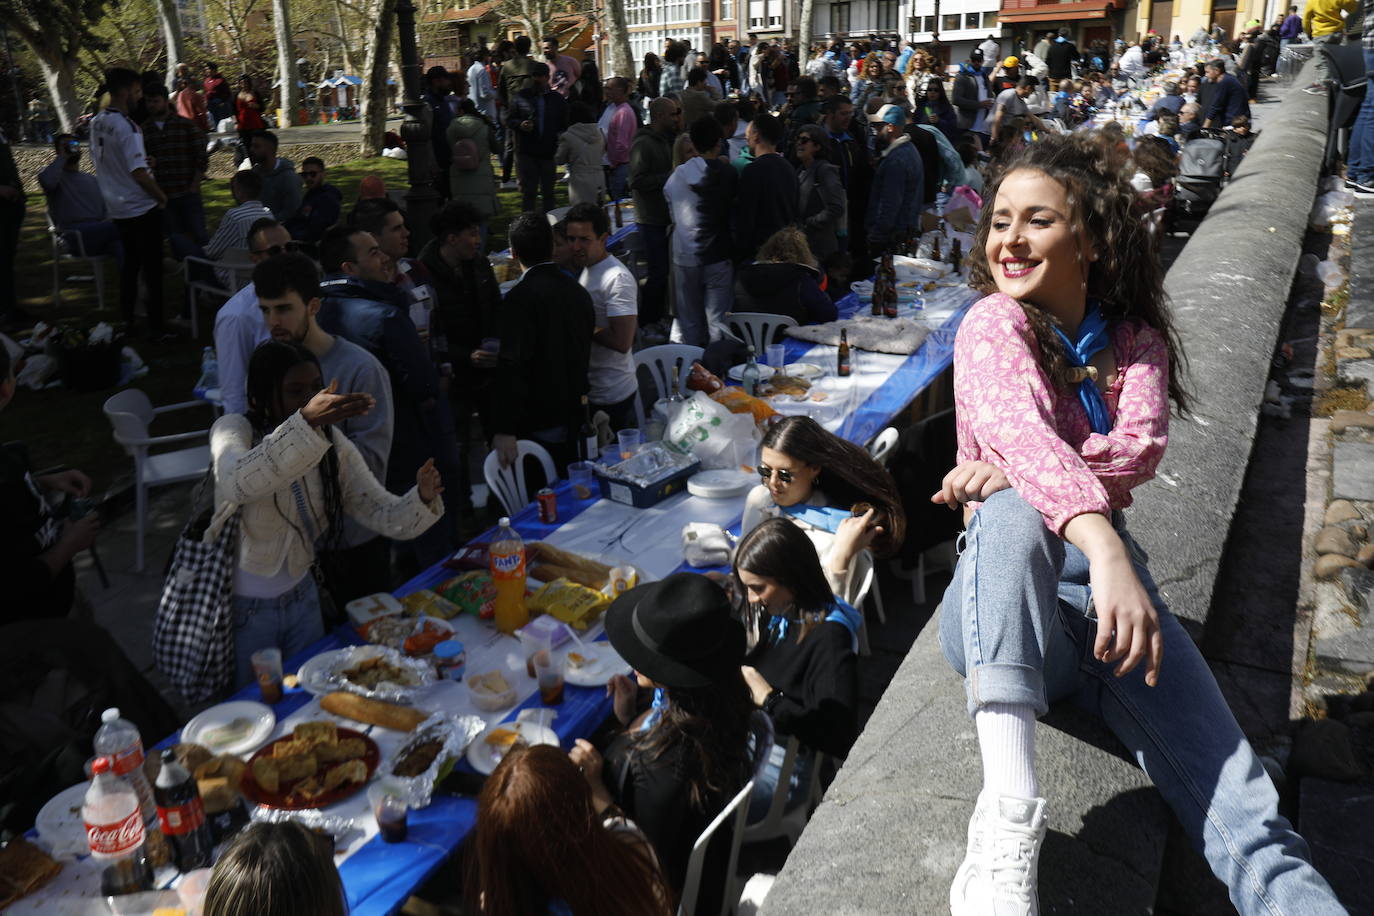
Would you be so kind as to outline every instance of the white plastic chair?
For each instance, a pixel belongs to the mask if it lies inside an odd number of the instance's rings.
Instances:
[[[89,270],[89,274],[68,274],[66,280],[74,282],[91,282],[94,286],[99,308],[104,310],[104,263],[111,258],[105,255],[91,255],[86,253],[80,232],[59,230],[49,214],[45,213],[52,247],[53,281],[53,304],[61,306],[62,272],[64,265],[74,266],[84,262]]]
[[[189,302],[192,336],[198,339],[198,294],[203,294],[213,303],[216,310],[239,290],[251,282],[253,271],[256,265],[252,263],[246,249],[228,249],[222,258],[218,260],[189,255],[182,259],[183,277]],[[231,282],[226,286],[223,276],[226,272]]]
[[[731,332],[747,346],[753,346],[757,356],[763,356],[768,346],[784,335],[787,328],[797,326],[798,322],[789,316],[765,313],[730,313],[724,316]]]
[[[853,606],[858,610],[861,616],[861,623],[858,635],[859,655],[866,656],[871,654],[868,630],[866,605],[872,600],[874,611],[882,623],[886,622],[880,589],[877,582],[876,568],[871,551],[864,550],[855,555],[851,576],[859,582],[858,588],[853,592],[854,596]]]
[[[704,352],[703,348],[684,344],[664,344],[643,349],[633,355],[637,373],[641,366],[648,368],[652,380],[660,397],[665,398],[671,395],[674,369],[679,366],[679,388],[685,392],[687,375],[693,362],[701,359]],[[642,390],[637,388],[636,393],[639,418],[647,417],[650,409],[646,407]]]
[[[738,896],[736,872],[748,808],[748,802],[755,782],[751,779],[702,832],[694,844],[689,860],[678,912],[679,916],[691,916],[695,913],[707,848],[715,834],[727,820],[732,821],[732,834],[720,910],[721,916],[726,916],[731,911]]]
[[[531,501],[525,475],[525,459],[532,456],[539,461],[544,471],[546,480],[551,484],[556,478],[556,471],[553,459],[543,447],[531,440],[517,440],[517,458],[509,467],[501,468],[498,453],[493,449],[484,460],[483,473],[489,490],[497,496],[505,510],[506,516],[513,516]]]
[[[886,466],[888,457],[896,448],[900,435],[899,431],[893,427],[888,427],[881,431],[868,447],[868,451],[875,461]]]
[[[820,771],[824,755],[808,750],[803,750],[797,737],[788,737],[784,759],[780,770],[777,784],[767,813],[762,821],[744,827],[743,843],[757,843],[781,837],[786,839],[789,849],[794,846],[820,797]],[[787,804],[791,779],[798,757],[804,753],[814,756],[813,764],[805,798],[788,811]]]
[[[145,393],[138,389],[127,389],[112,396],[104,402],[103,411],[113,427],[115,439],[134,460],[135,471],[136,521],[137,529],[135,571],[141,572],[144,567],[144,540],[147,506],[147,490],[153,487],[202,478],[209,467],[211,458],[209,444],[156,454],[148,454],[151,447],[208,439],[209,429],[154,437],[148,435],[149,427],[156,416],[192,407],[204,408],[210,406],[208,401],[195,400],[154,408]]]

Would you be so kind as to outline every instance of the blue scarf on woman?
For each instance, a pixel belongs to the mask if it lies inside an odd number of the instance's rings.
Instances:
[[[1077,330],[1076,340],[1072,340],[1056,325],[1055,330],[1064,345],[1066,358],[1073,367],[1086,369],[1094,356],[1110,344],[1107,321],[1101,314],[1100,302],[1089,299],[1083,319]],[[1093,432],[1104,436],[1111,431],[1110,415],[1103,395],[1091,373],[1084,376],[1078,384],[1078,396],[1087,414]]]

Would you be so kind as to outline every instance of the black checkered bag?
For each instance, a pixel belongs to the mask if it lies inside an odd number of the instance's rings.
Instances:
[[[227,504],[210,518],[197,513],[179,535],[154,622],[153,645],[155,664],[192,705],[217,698],[233,687],[235,664],[233,589],[238,553],[241,509]]]

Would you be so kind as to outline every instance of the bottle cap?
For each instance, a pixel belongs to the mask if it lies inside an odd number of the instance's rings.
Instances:
[[[434,647],[433,652],[436,658],[445,659],[449,659],[454,658],[463,653],[464,649],[463,642],[456,640],[447,640],[439,643]]]
[[[111,762],[109,757],[101,756],[96,758],[92,764],[91,771],[93,776],[109,771],[111,766]]]
[[[501,517],[498,522],[499,527],[510,527],[510,521],[509,517]]]
[[[112,707],[107,709],[102,713],[101,720],[104,723],[110,723],[119,719],[120,717],[120,710],[116,707]]]

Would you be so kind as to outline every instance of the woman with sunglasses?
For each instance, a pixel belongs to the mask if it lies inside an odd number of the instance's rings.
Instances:
[[[854,647],[861,615],[848,603],[835,595],[805,532],[781,517],[765,520],[739,542],[730,584],[744,623],[749,651],[742,671],[754,703],[771,717],[777,742],[756,776],[750,807],[750,820],[762,820],[776,791],[788,737],[795,737],[803,745],[790,778],[788,808],[806,791],[817,751],[841,758],[846,756],[857,734],[857,673]],[[843,575],[849,568],[858,543],[851,541],[830,553],[830,567]]]
[[[798,129],[795,145],[800,202],[799,216],[800,224],[812,253],[818,262],[822,262],[839,249],[838,233],[846,224],[847,200],[838,169],[831,158],[831,143],[823,128],[813,123]]]
[[[742,539],[767,518],[784,517],[797,524],[814,544],[833,594],[852,603],[860,583],[854,580],[852,559],[843,569],[835,569],[829,562],[832,554],[854,557],[867,548],[880,555],[889,555],[899,547],[905,535],[905,518],[900,497],[890,474],[863,449],[825,430],[813,418],[793,415],[774,424],[763,437],[758,472],[763,482],[748,495],[741,527]]]

